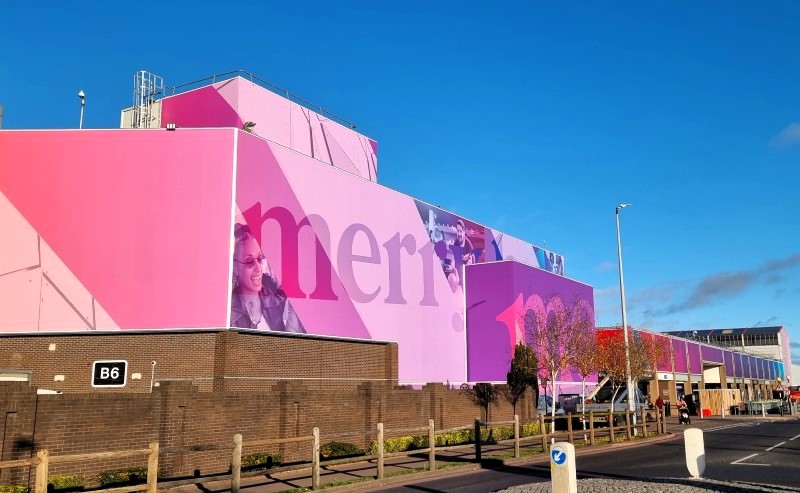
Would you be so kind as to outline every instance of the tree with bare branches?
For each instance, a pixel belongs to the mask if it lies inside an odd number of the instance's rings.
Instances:
[[[597,372],[598,368],[598,360],[596,338],[594,328],[591,324],[578,326],[578,331],[574,335],[577,341],[575,354],[572,363],[572,367],[576,373],[581,376],[581,403],[584,403],[586,398],[586,381],[589,376]],[[583,410],[583,406],[579,409]]]
[[[539,377],[551,385],[555,397],[555,386],[561,373],[573,365],[582,340],[576,334],[582,334],[592,326],[591,310],[587,308],[587,302],[577,299],[569,306],[565,306],[561,298],[555,294],[545,301],[536,295],[531,295],[526,301],[521,314],[527,337],[539,363]],[[554,429],[555,405],[551,409],[551,429]]]

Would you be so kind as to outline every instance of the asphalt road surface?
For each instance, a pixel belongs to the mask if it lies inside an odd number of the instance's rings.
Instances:
[[[723,481],[737,481],[775,486],[800,486],[800,420],[782,421],[733,422],[704,430],[704,437],[707,467],[702,477]],[[684,441],[682,435],[674,439],[641,446],[626,447],[579,455],[576,460],[578,478],[633,479],[676,478],[687,479],[689,475],[685,460]],[[426,481],[415,482],[380,490],[387,492],[437,492],[482,493],[530,483],[550,481],[550,463],[506,467]],[[680,432],[682,428],[673,428],[672,432]]]

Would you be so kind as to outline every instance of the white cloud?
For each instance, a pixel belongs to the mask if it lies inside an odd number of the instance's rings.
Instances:
[[[784,149],[800,143],[800,123],[792,122],[787,126],[777,135],[770,140],[770,146],[774,148]]]
[[[616,264],[610,261],[603,261],[595,267],[595,271],[599,272],[603,272],[612,270],[615,266]]]

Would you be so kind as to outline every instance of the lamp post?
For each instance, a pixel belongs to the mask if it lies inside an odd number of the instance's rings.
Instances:
[[[83,121],[85,104],[85,94],[83,90],[80,90],[78,94],[81,103],[81,107],[79,125],[79,129],[82,129],[82,125]]]
[[[635,397],[631,375],[631,367],[629,343],[624,285],[621,243],[619,216],[620,210],[632,204],[621,204],[616,207],[616,224],[618,251],[619,272],[622,320],[625,353],[626,373],[626,384],[629,410],[635,411]]]

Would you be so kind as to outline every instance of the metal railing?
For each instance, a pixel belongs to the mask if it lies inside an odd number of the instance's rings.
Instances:
[[[165,93],[171,91],[172,95],[176,94],[178,89],[187,90],[202,83],[209,82],[213,84],[217,82],[232,79],[236,77],[243,77],[271,91],[318,113],[351,129],[356,129],[356,124],[341,117],[286,90],[264,79],[259,77],[248,71],[241,69],[237,69],[232,71],[216,74],[200,79],[182,84],[166,87]]]

